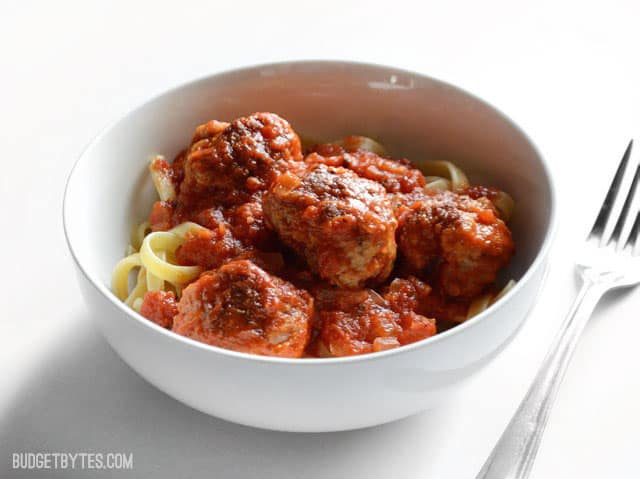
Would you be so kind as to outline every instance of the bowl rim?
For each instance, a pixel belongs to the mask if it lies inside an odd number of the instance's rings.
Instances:
[[[108,123],[87,143],[74,163],[66,179],[62,205],[62,221],[66,243],[74,262],[85,278],[94,288],[117,308],[135,321],[171,340],[181,341],[188,347],[194,347],[240,360],[254,361],[261,363],[275,363],[301,366],[330,365],[380,360],[393,356],[407,354],[415,350],[447,339],[484,322],[493,312],[503,309],[531,278],[547,257],[557,230],[557,196],[555,183],[548,163],[528,134],[507,115],[490,103],[460,87],[419,72],[377,63],[341,60],[313,59],[272,62],[262,63],[212,72],[165,89],[137,103]],[[200,83],[205,83],[219,76],[256,72],[262,69],[289,67],[301,69],[313,67],[333,68],[350,67],[378,70],[384,70],[388,73],[413,76],[453,90],[457,93],[467,97],[489,109],[525,139],[540,162],[549,191],[549,221],[542,244],[535,257],[522,276],[506,294],[479,314],[452,328],[425,339],[389,350],[359,355],[327,358],[287,358],[246,353],[211,345],[180,335],[151,322],[119,300],[110,289],[83,266],[74,249],[68,226],[73,221],[69,212],[68,201],[69,191],[78,165],[86,159],[91,151],[114,127],[133,113],[165,96],[190,88]]]

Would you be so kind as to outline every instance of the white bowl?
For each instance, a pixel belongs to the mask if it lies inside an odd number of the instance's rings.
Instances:
[[[156,387],[193,408],[230,421],[262,428],[291,431],[333,431],[365,427],[392,421],[431,407],[445,399],[513,335],[532,305],[541,284],[554,221],[554,195],[549,171],[533,144],[510,120],[487,104],[457,88],[422,75],[388,67],[354,63],[310,61],[264,65],[212,75],[168,91],[139,106],[101,133],[83,153],[70,174],[64,200],[64,224],[69,247],[77,264],[83,293],[104,336],[125,362]],[[519,284],[488,310],[459,326],[434,337],[401,348],[363,356],[325,359],[288,359],[254,356],[202,344],[175,334],[148,321],[120,302],[110,291],[111,268],[122,258],[132,227],[146,217],[155,194],[146,168],[150,155],[161,152],[171,159],[188,141],[197,125],[213,118],[228,120],[257,111],[274,111],[290,121],[296,131],[326,141],[349,134],[363,134],[380,140],[395,156],[405,156],[418,163],[423,159],[445,159],[454,161],[468,173],[473,182],[498,186],[514,196],[518,208],[510,224],[518,250],[506,276],[517,279]]]

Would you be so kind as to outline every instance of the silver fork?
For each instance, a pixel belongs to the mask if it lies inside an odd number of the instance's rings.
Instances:
[[[632,140],[626,149],[604,201],[586,241],[586,245],[576,261],[577,271],[582,281],[582,285],[572,306],[525,397],[478,475],[476,479],[524,479],[529,476],[554,400],[580,335],[600,298],[608,291],[617,288],[633,286],[640,283],[640,259],[636,253],[640,227],[640,211],[636,215],[635,220],[629,230],[629,215],[640,175],[640,165],[637,167],[620,212],[615,219],[611,216],[617,199],[622,194],[621,187],[628,165],[633,144]],[[613,227],[611,234],[606,233]]]

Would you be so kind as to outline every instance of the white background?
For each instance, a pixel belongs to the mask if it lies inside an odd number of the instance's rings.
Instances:
[[[514,2],[506,1],[410,3],[397,0],[382,2],[254,2],[229,0],[224,2],[98,2],[3,2],[0,7],[0,159],[2,261],[0,269],[0,477],[39,477],[39,473],[9,471],[12,451],[122,451],[134,453],[134,474],[90,471],[47,471],[42,477],[114,477],[327,478],[473,478],[525,392],[557,326],[576,292],[571,256],[587,230],[628,139],[640,133],[640,9],[637,2]],[[463,87],[501,108],[526,130],[549,161],[558,181],[560,222],[548,279],[539,303],[514,341],[452,402],[435,410],[389,425],[356,432],[310,435],[275,433],[236,426],[189,409],[148,385],[120,360],[97,333],[80,295],[61,227],[61,202],[65,178],[81,149],[107,123],[147,97],[176,84],[216,71],[261,62],[305,58],[349,59],[384,63],[419,71]],[[637,454],[640,419],[640,314],[640,290],[611,295],[598,308],[581,341],[555,407],[533,474],[535,478],[640,477]]]

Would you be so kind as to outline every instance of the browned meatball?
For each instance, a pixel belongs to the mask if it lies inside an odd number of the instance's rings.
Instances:
[[[370,289],[356,290],[333,289],[320,287],[315,291],[317,312],[316,336],[309,348],[309,353],[323,356],[345,356],[362,354],[390,349],[432,336],[436,331],[436,321],[414,313],[416,290],[398,284],[398,279],[392,283],[390,292],[382,296]],[[428,294],[428,286],[425,286]]]
[[[383,297],[391,309],[399,315],[399,323],[403,330],[398,337],[401,344],[406,344],[420,340],[433,335],[436,333],[436,323],[435,316],[426,313],[422,305],[432,296],[432,292],[431,287],[411,275],[406,279],[396,278],[383,290]]]
[[[348,169],[318,165],[298,176],[288,172],[280,176],[263,198],[263,207],[268,221],[286,244],[305,257],[312,270],[334,285],[349,288],[362,287],[368,280],[377,281],[385,279],[390,272],[396,255],[395,232],[397,225],[391,206],[383,187],[375,182],[361,178]]]
[[[352,170],[360,176],[381,183],[389,193],[407,193],[417,188],[425,187],[426,181],[421,171],[416,168],[406,159],[396,160],[382,157],[372,152],[363,150],[356,150],[349,152],[341,152],[341,154],[324,156],[318,153],[312,153],[304,159],[308,164],[326,164],[332,166],[341,166]],[[323,148],[317,147],[319,152],[336,153],[328,148],[328,144]]]
[[[498,271],[508,263],[514,250],[511,232],[498,215],[490,201],[485,198],[473,199],[468,196],[446,191],[414,197],[397,210],[399,222],[397,235],[398,247],[407,263],[416,271],[435,269],[439,286],[447,296],[468,298],[480,294],[484,289],[495,281]]]
[[[207,272],[185,289],[178,305],[178,312],[173,321],[173,331],[189,338],[209,344],[237,351],[263,355],[289,357],[300,357],[309,339],[314,300],[308,293],[277,277],[271,275],[248,260],[231,261],[217,270]]]
[[[362,354],[394,348],[400,346],[397,336],[403,331],[398,323],[398,315],[390,309],[381,297],[371,290],[337,290],[325,289],[319,291],[316,296],[319,334],[317,338],[316,352],[327,356],[345,356]]]
[[[179,189],[176,214],[180,220],[188,219],[202,210],[214,206],[228,207],[246,203],[255,192],[267,189],[277,174],[290,168],[289,162],[302,161],[300,140],[287,121],[272,113],[256,113],[250,116],[237,119],[230,124],[211,122],[199,127],[184,162],[184,178]]]

